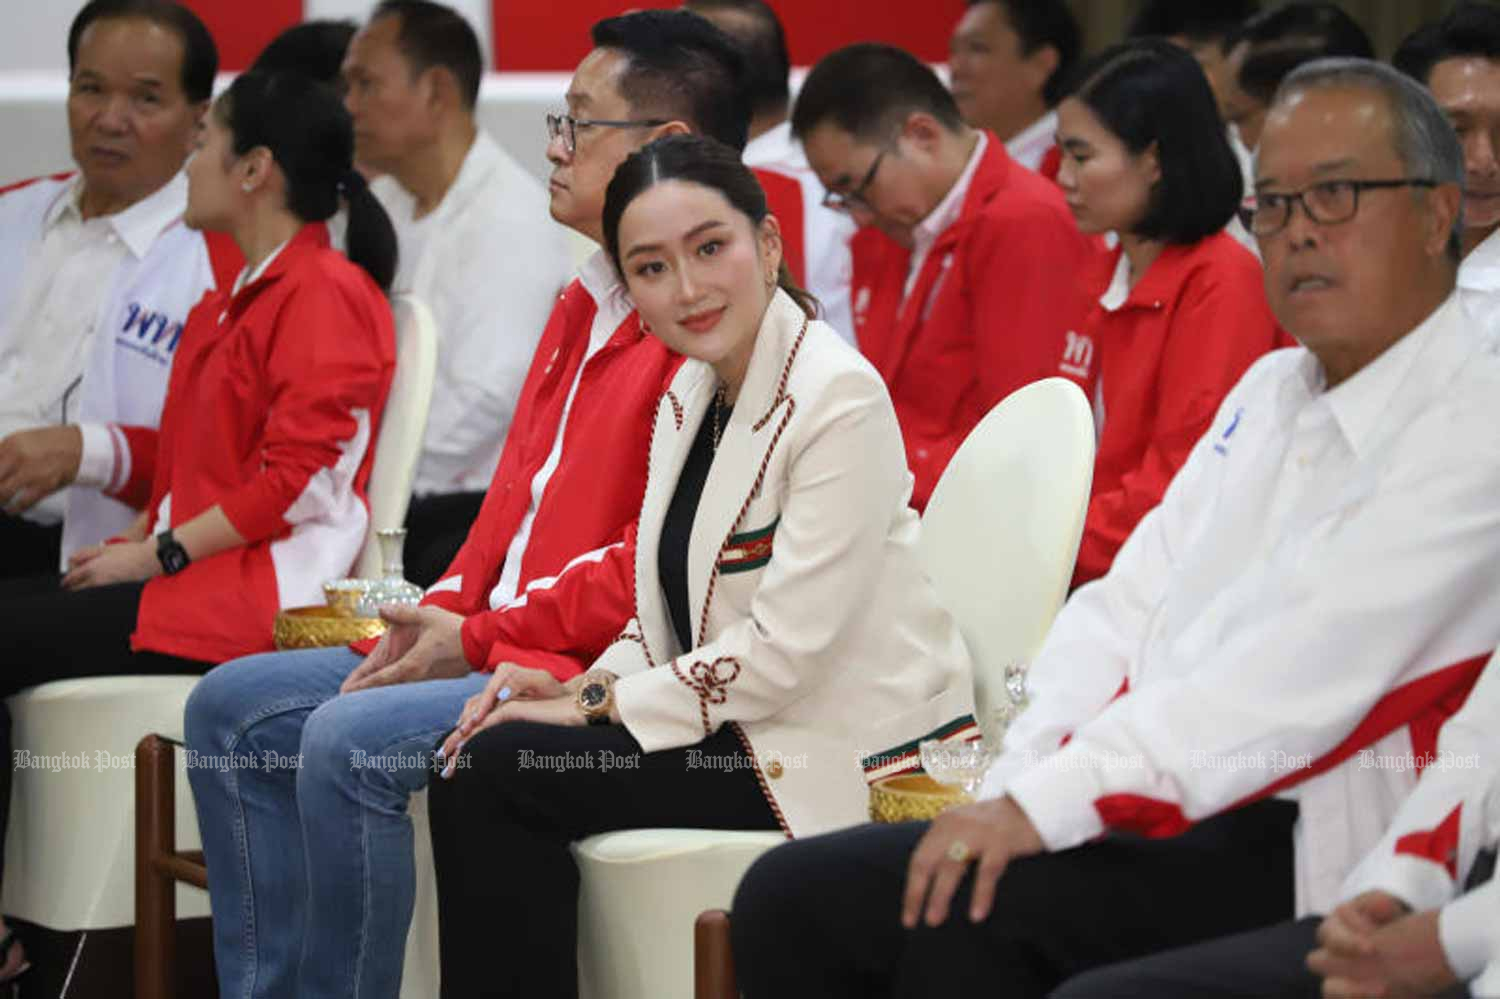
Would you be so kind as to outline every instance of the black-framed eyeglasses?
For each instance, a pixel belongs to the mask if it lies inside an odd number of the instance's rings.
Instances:
[[[877,155],[860,183],[847,193],[829,190],[824,193],[821,203],[827,208],[847,214],[856,208],[862,208],[873,211],[872,207],[863,195],[874,180],[883,159],[890,149],[886,148],[881,150]]]
[[[661,119],[627,120],[579,119],[567,114],[550,114],[545,115],[549,141],[562,137],[568,155],[572,156],[576,152],[577,130],[593,127],[628,128],[653,127],[669,124],[669,120]]]
[[[1425,178],[1397,178],[1384,180],[1333,180],[1321,182],[1293,192],[1261,192],[1256,194],[1256,205],[1250,220],[1250,231],[1259,238],[1274,235],[1289,223],[1294,205],[1300,204],[1304,213],[1313,222],[1320,225],[1334,225],[1349,221],[1357,214],[1360,193],[1367,190],[1381,190],[1407,187],[1432,188],[1439,186],[1439,182]]]

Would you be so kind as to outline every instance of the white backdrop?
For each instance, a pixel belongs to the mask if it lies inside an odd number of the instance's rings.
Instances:
[[[5,27],[0,33],[0,177],[0,184],[71,168],[63,106],[66,93],[66,37],[68,26],[86,0],[0,0],[0,16]],[[489,74],[482,87],[480,116],[483,126],[537,176],[545,180],[548,169],[545,159],[545,130],[542,114],[561,107],[568,76],[559,74]],[[309,18],[351,18],[362,21],[376,0],[305,0]],[[481,37],[481,48],[487,59],[492,51],[488,0],[446,0],[469,17]],[[220,77],[221,88],[229,78]]]

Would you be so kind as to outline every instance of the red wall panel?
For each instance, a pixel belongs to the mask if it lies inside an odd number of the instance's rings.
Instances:
[[[810,65],[835,48],[858,41],[881,41],[899,45],[933,62],[946,60],[947,40],[964,7],[964,0],[931,0],[917,5],[910,0],[769,0],[785,25],[794,64]],[[679,0],[492,0],[496,68],[511,71],[570,71],[589,49],[588,29],[595,21],[630,9],[674,7]],[[184,0],[208,25],[219,47],[223,70],[242,70],[281,29],[302,19],[303,0]]]
[[[899,45],[929,61],[946,61],[948,38],[963,9],[965,0],[931,0],[917,5],[908,0],[768,0],[783,21],[794,64],[811,65],[830,50],[858,41],[881,41]],[[493,0],[493,19],[497,68],[504,70],[571,70],[588,50],[588,28],[594,21],[629,9],[677,6],[676,0],[560,0],[554,4],[536,0]]]
[[[284,28],[301,21],[303,14],[303,0],[181,0],[201,18],[213,36],[219,51],[221,69],[227,71],[243,70],[251,63],[265,45]]]

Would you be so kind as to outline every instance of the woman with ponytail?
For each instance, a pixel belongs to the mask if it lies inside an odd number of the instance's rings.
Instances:
[[[796,837],[847,826],[866,817],[868,777],[917,765],[913,748],[921,738],[973,738],[968,657],[954,622],[938,603],[917,559],[918,518],[909,505],[912,484],[894,408],[880,375],[828,325],[813,319],[813,303],[787,280],[779,225],[753,175],[729,148],[697,136],[671,136],[645,146],[621,165],[609,186],[604,211],[605,243],[650,333],[687,358],[657,406],[635,550],[635,613],[622,634],[577,681],[561,686],[547,674],[501,665],[443,748],[447,778],[430,784],[429,808],[438,882],[443,996],[552,997],[576,995],[576,870],[569,843],[593,833],[642,826],[781,830]]]
[[[208,292],[174,336],[180,335],[159,428],[110,427],[131,476],[150,484],[150,502],[127,534],[76,554],[58,590],[55,580],[0,606],[5,635],[0,696],[55,678],[124,673],[200,672],[229,659],[271,649],[273,619],[280,608],[321,601],[321,583],[348,572],[363,543],[368,519],[364,498],[372,442],[395,365],[391,310],[381,290],[395,270],[395,241],[388,221],[352,166],[353,135],[349,117],[332,91],[299,75],[242,75],[206,116],[197,153],[189,164],[188,225],[230,235],[247,263],[232,287]],[[349,260],[328,248],[325,221],[348,198]]]

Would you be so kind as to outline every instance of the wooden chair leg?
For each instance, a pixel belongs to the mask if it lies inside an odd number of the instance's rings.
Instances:
[[[147,735],[136,748],[136,847],[134,976],[136,999],[174,999],[175,933],[175,879],[163,871],[162,862],[175,852],[175,752],[172,744],[156,735]]]
[[[694,940],[695,999],[738,999],[730,932],[730,914],[723,910],[709,910],[700,914],[695,921]]]

